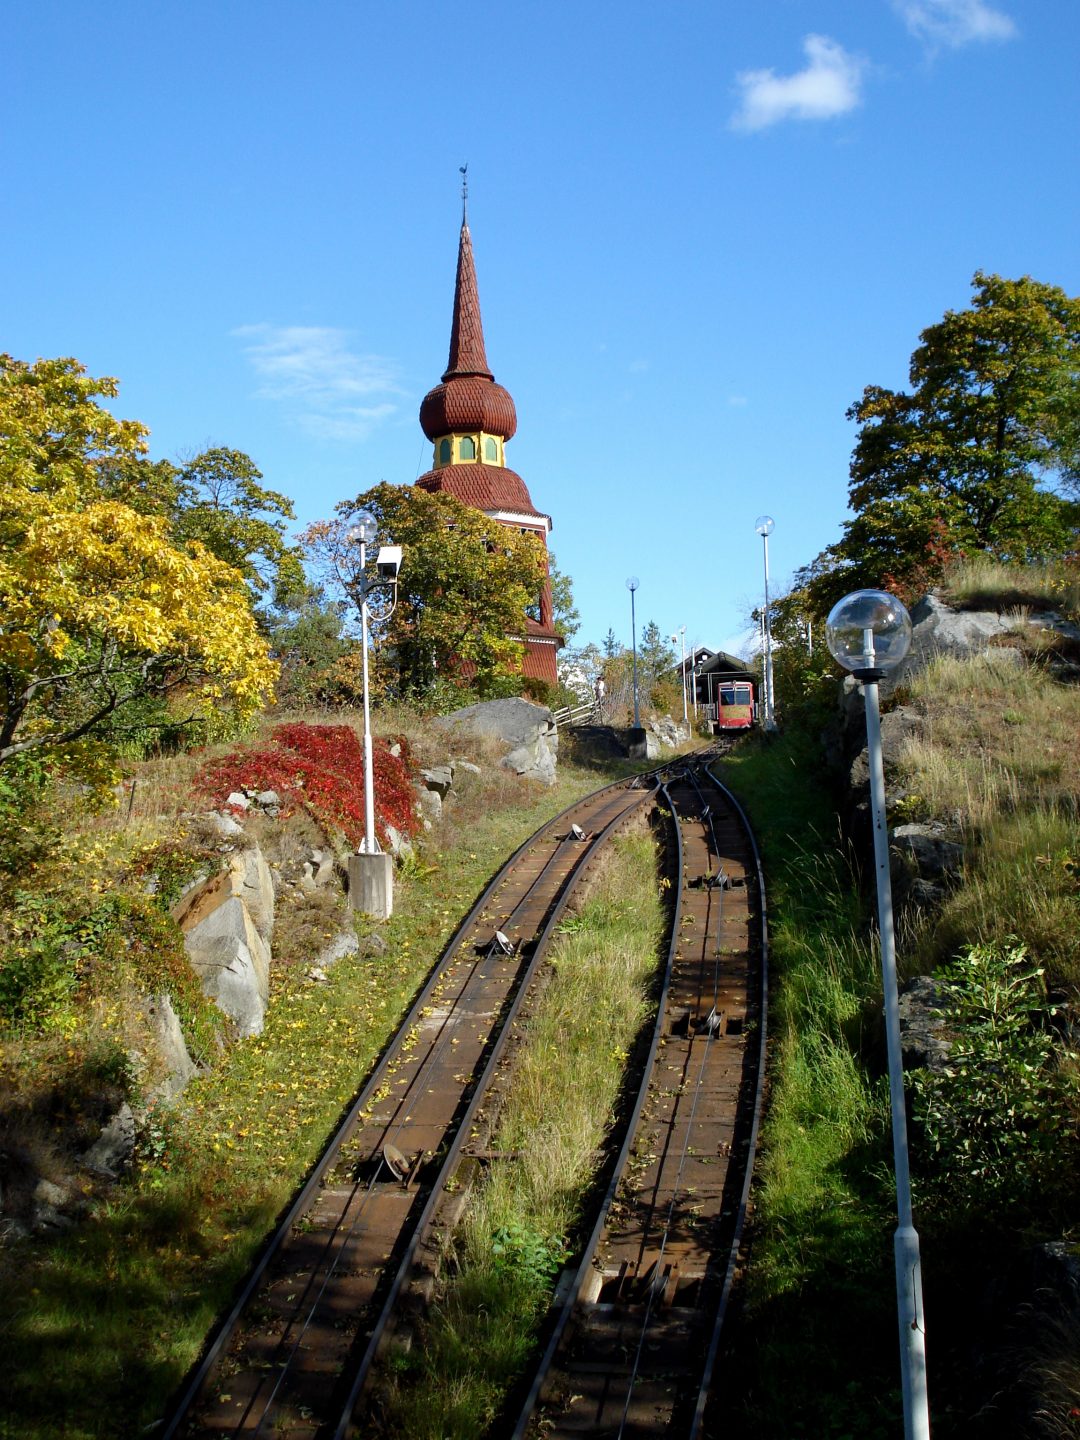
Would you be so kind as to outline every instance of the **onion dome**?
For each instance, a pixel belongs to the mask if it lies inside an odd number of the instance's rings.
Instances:
[[[463,220],[460,237],[449,360],[441,382],[426,395],[420,407],[420,422],[426,436],[433,442],[440,437],[465,432],[482,432],[508,440],[515,434],[517,422],[514,402],[507,390],[495,382],[487,363],[470,233],[467,222]]]

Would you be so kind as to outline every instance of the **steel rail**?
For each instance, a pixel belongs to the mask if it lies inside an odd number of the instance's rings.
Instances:
[[[344,1143],[355,1131],[358,1120],[372,1100],[398,1056],[404,1040],[423,1017],[423,1011],[448,972],[462,946],[527,852],[543,843],[585,805],[623,789],[633,788],[641,777],[617,781],[573,802],[523,841],[490,880],[448,942],[405,1016],[387,1041],[368,1077],[312,1167],[309,1175],[260,1254],[194,1370],[190,1374],[162,1430],[160,1440],[175,1440],[193,1409],[278,1252],[319,1193],[324,1176],[332,1168]],[[642,800],[650,792],[642,790]]]
[[[756,1083],[754,1091],[751,1127],[748,1139],[745,1169],[722,1287],[688,1440],[696,1440],[701,1434],[721,1340],[721,1335],[731,1297],[748,1211],[764,1102],[768,1038],[769,958],[768,917],[763,861],[753,830],[742,806],[731,790],[723,784],[706,764],[704,768],[709,777],[739,816],[749,841],[756,874],[759,909],[760,974],[758,990],[760,1010]]]
[[[709,1264],[709,1271],[724,1271],[719,1296],[703,1315],[708,1341],[696,1395],[692,1393],[692,1415],[685,1403],[673,1402],[670,1424],[676,1425],[675,1410],[688,1419],[690,1431],[670,1431],[699,1437],[716,1367],[721,1332],[727,1313],[745,1226],[763,1101],[768,988],[767,937],[764,878],[760,854],[745,812],[730,792],[707,767],[704,772],[735,818],[749,855],[757,892],[758,979],[753,992],[746,990],[746,1005],[757,1005],[758,1040],[755,1057],[748,1045],[741,1061],[742,1072],[753,1074],[752,1096],[747,1099],[740,1086],[732,1109],[733,1143],[750,1107],[750,1133],[745,1141],[740,1137],[741,1182],[733,1225],[724,1204],[714,1223],[723,1225],[727,1251]],[[660,1002],[642,1082],[615,1166],[607,1185],[593,1228],[574,1272],[567,1272],[559,1288],[561,1299],[549,1338],[512,1433],[512,1440],[523,1440],[575,1313],[585,1299],[600,1242],[610,1222],[612,1209],[636,1142],[636,1135],[651,1086],[657,1053],[669,1016],[665,1015],[680,933],[685,877],[685,853],[677,804],[668,787],[662,791],[670,805],[675,833],[680,881]],[[672,1223],[684,1183],[683,1176],[709,1051],[703,1050],[682,1141],[682,1153],[667,1151],[656,1184],[674,1169],[674,1180],[663,1181],[670,1190],[657,1259],[648,1272],[660,1280]],[[614,1392],[605,1391],[613,1400],[626,1386],[626,1398],[616,1434],[623,1435],[657,1294],[655,1285],[650,1287],[629,1375],[618,1365],[619,1383]],[[692,767],[677,779],[685,779],[696,793],[708,834],[706,855],[715,855],[719,866],[723,855],[711,807],[705,811],[705,794]],[[716,888],[721,900],[716,921],[713,980],[713,1014],[718,1000],[724,891]],[[620,1344],[634,1345],[633,1339],[620,1329]],[[642,1246],[651,1232],[642,1221]],[[653,1237],[648,1253],[657,1253]],[[706,911],[708,925],[712,886]],[[749,929],[746,942],[754,947]]]
[[[624,1138],[608,1180],[594,1224],[569,1282],[558,1286],[563,1298],[551,1333],[509,1440],[523,1440],[540,1394],[573,1312],[588,1279],[592,1260],[604,1229],[630,1153],[647,1096],[648,1082],[660,1043],[665,1019],[665,1004],[670,986],[676,949],[678,944],[682,905],[683,846],[677,814],[667,786],[662,783],[659,788],[669,806],[676,851],[676,867],[679,883],[675,888],[675,904],[665,965],[649,1049],[643,1067],[643,1078],[626,1124]]]
[[[453,1177],[471,1134],[472,1124],[486,1101],[512,1035],[514,1023],[547,956],[547,951],[558,923],[599,852],[650,794],[644,790],[639,801],[613,817],[601,832],[592,837],[592,842],[565,884],[540,933],[530,963],[520,981],[511,1006],[504,1019],[465,1112],[448,1147],[446,1158],[436,1178],[431,1183],[431,1192],[414,1229],[396,1275],[357,1369],[332,1440],[344,1440],[355,1433],[354,1420],[356,1409],[403,1290],[411,1274],[417,1250],[427,1239],[447,1182]]]

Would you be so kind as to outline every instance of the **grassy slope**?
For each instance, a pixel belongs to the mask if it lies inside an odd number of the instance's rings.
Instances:
[[[898,1428],[895,1325],[891,1300],[892,1275],[887,1093],[881,1080],[867,1077],[858,1056],[877,983],[875,956],[867,942],[829,797],[820,782],[820,760],[813,742],[787,735],[765,743],[750,743],[723,762],[718,771],[746,804],[764,853],[771,938],[770,1097],[755,1204],[753,1252],[744,1313],[745,1336],[727,1374],[736,1409],[729,1434],[754,1440],[893,1436]]]
[[[544,791],[495,775],[490,793],[476,780],[463,796],[462,813],[469,818],[467,848],[448,829],[435,867],[419,866],[397,888],[395,917],[380,929],[389,945],[385,957],[339,962],[326,985],[309,981],[301,968],[276,970],[266,1028],[261,1037],[231,1047],[212,1069],[192,1081],[173,1114],[156,1127],[152,1152],[133,1180],[97,1203],[94,1219],[46,1244],[0,1250],[0,1280],[8,1297],[0,1324],[0,1435],[27,1440],[137,1435],[160,1415],[274,1217],[286,1202],[457,923],[489,876],[524,837],[577,796],[601,784],[595,773],[562,766],[557,787]],[[9,1034],[4,1058],[10,1065],[21,1041]],[[105,845],[98,832],[86,844]]]

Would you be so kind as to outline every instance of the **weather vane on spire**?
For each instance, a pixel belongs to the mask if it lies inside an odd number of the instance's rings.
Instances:
[[[468,162],[459,168],[459,172],[462,176],[462,224],[467,223],[467,207],[468,185],[467,176]]]

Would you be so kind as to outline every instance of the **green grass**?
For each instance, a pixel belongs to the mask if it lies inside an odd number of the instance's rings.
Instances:
[[[862,912],[813,743],[794,734],[744,745],[717,767],[721,778],[740,796],[753,822],[765,863],[771,941],[770,1104],[763,1132],[753,1225],[753,1244],[737,1355],[718,1383],[727,1388],[736,1410],[724,1434],[756,1440],[836,1440],[892,1436],[900,1429],[891,1234],[895,1222],[889,1165],[887,1088],[867,1073],[865,1059],[874,1054],[879,988],[876,952],[862,924]]]
[[[645,835],[619,840],[585,902],[567,922],[552,954],[554,973],[526,1029],[494,1143],[496,1149],[521,1153],[491,1169],[474,1191],[448,1256],[441,1292],[413,1349],[393,1356],[383,1375],[386,1424],[413,1440],[473,1440],[485,1432],[530,1354],[562,1258],[571,1240],[609,1128],[629,1052],[649,1015],[649,988],[659,957],[663,926],[654,841]]]
[[[498,781],[498,796],[470,826],[466,840],[431,858],[398,886],[394,918],[379,928],[389,945],[384,956],[340,961],[324,985],[309,980],[303,967],[276,966],[265,1032],[224,1051],[212,1069],[190,1083],[179,1103],[147,1137],[143,1163],[131,1180],[95,1202],[92,1218],[49,1242],[16,1245],[0,1251],[0,1278],[7,1300],[0,1316],[0,1388],[5,1396],[0,1431],[6,1440],[84,1440],[133,1435],[158,1419],[273,1221],[314,1159],[449,936],[488,878],[527,834],[598,782],[594,773],[561,767],[557,785],[549,790]],[[9,1032],[3,1037],[5,1063],[28,1070],[27,1037]],[[64,1046],[80,1039],[54,1035],[50,1063],[60,1064]]]
[[[946,600],[958,608],[983,608],[1002,611],[1019,606],[1030,606],[1077,615],[1080,611],[1080,574],[1076,567],[1060,562],[1009,565],[986,556],[976,556],[948,567],[943,586]]]

